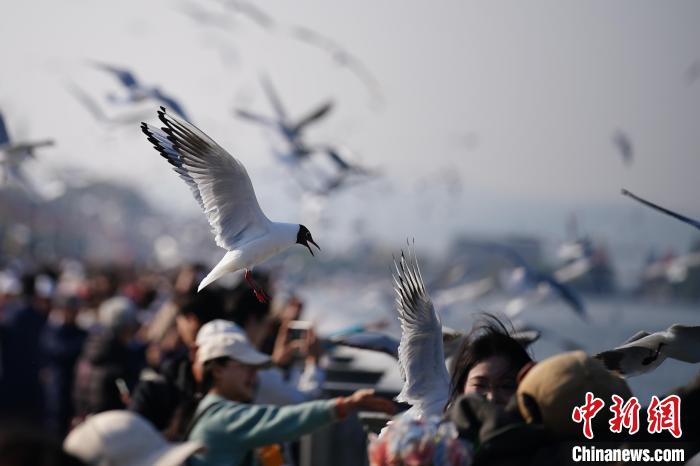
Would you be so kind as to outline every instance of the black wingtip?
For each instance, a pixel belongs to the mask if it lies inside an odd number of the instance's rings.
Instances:
[[[167,110],[164,106],[160,106],[158,112],[157,112],[159,120],[165,125],[170,128],[170,123],[168,120],[169,114],[167,114]],[[165,128],[161,128],[164,129],[165,131]]]
[[[141,122],[140,127],[143,133],[150,138],[152,137],[152,134],[148,127],[148,126],[145,122]]]
[[[626,190],[628,189],[622,188],[621,190],[621,194],[627,196],[631,195],[630,191]]]

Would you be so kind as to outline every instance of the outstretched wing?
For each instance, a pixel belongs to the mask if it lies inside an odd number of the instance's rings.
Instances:
[[[333,344],[341,346],[345,346],[379,352],[387,354],[398,360],[398,352],[399,342],[392,336],[377,332],[361,332],[337,336],[330,339]]]
[[[655,333],[639,332],[622,344],[614,349],[602,352],[593,357],[601,360],[609,370],[613,370],[628,377],[652,371],[665,360],[668,355],[667,348],[672,342],[673,335],[667,331],[660,331]]]
[[[2,146],[10,143],[10,139],[8,134],[3,116],[3,115],[0,111],[0,146]]]
[[[700,230],[700,222],[661,206],[640,197],[636,195],[625,189],[622,189],[622,194],[627,196],[653,209],[663,213],[677,219],[694,227]]]
[[[166,108],[170,108],[172,110],[178,115],[184,119],[190,122],[190,119],[179,102],[173,98],[163,93],[158,89],[153,90],[153,96],[163,104]]]
[[[193,125],[166,113],[162,106],[157,115],[165,126],[159,129],[142,122],[142,130],[157,150],[174,167],[174,171],[187,183],[195,198],[206,215],[214,233],[216,244],[223,248],[231,250],[246,242],[267,232],[270,222],[260,208],[250,179],[244,166],[205,134]]]
[[[279,129],[280,125],[276,120],[241,109],[236,109],[235,112],[237,116],[244,119],[276,129]]]
[[[270,79],[267,75],[261,75],[261,83],[264,91],[274,110],[279,121],[286,123],[287,119],[287,115],[285,110],[278,95],[273,86]]]
[[[138,81],[133,73],[127,69],[121,68],[106,64],[97,62],[93,62],[93,65],[98,68],[111,73],[126,87],[132,89],[139,87]]]
[[[445,366],[441,323],[425,288],[415,255],[406,257],[402,251],[399,261],[395,263],[394,288],[396,295],[396,302],[402,334],[399,346],[399,356],[400,370],[404,380],[403,387],[396,400],[411,404],[420,416],[440,415],[448,399],[449,393],[449,376]]]
[[[503,255],[516,266],[524,269],[528,280],[537,285],[544,283],[557,293],[561,299],[565,301],[579,316],[585,320],[587,316],[584,304],[582,300],[574,290],[558,280],[553,276],[541,273],[532,268],[522,256],[515,250],[507,246],[495,244],[489,246],[489,249]]]
[[[688,363],[700,363],[700,326],[691,326],[675,324],[667,329],[671,342],[666,349],[669,357]]]
[[[304,117],[299,120],[292,130],[293,132],[298,133],[307,126],[312,123],[322,118],[332,109],[333,105],[333,101],[327,101],[314,110]]]

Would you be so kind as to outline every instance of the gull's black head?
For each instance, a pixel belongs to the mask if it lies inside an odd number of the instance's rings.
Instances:
[[[310,243],[320,250],[321,248],[317,245],[313,239],[311,234],[308,228],[303,225],[299,225],[299,229],[297,235],[297,239],[296,243],[306,246],[309,250],[313,257],[314,254],[309,244]]]

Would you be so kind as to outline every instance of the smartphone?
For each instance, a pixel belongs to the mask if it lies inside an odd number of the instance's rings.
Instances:
[[[306,338],[306,334],[312,326],[312,323],[308,321],[297,320],[289,321],[288,328],[288,336],[289,340],[298,340]]]
[[[124,379],[120,378],[115,379],[115,383],[119,392],[122,397],[129,397],[130,393],[127,385]]]

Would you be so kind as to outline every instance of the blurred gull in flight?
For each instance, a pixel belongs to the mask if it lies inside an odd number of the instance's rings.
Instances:
[[[586,312],[583,302],[575,291],[560,281],[554,276],[542,273],[534,269],[513,249],[502,245],[493,245],[490,248],[502,254],[512,262],[516,267],[510,274],[515,281],[523,282],[534,289],[529,296],[516,298],[507,304],[506,312],[511,318],[520,313],[529,302],[533,301],[540,301],[555,291],[560,298],[569,305],[572,310],[583,319],[586,320]]]
[[[332,344],[340,346],[345,346],[360,349],[384,353],[398,360],[399,341],[395,338],[389,335],[383,333],[365,331],[367,332],[360,332],[335,336],[329,339]]]
[[[147,86],[138,81],[133,73],[126,69],[95,62],[93,66],[110,73],[116,77],[128,92],[126,96],[120,98],[111,94],[108,96],[111,102],[118,103],[137,103],[149,98],[159,102],[168,108],[172,109],[176,114],[189,121],[189,117],[185,113],[183,107],[173,98],[161,91],[159,87],[153,86]]]
[[[402,332],[399,348],[399,357],[400,371],[405,383],[395,400],[412,405],[406,415],[422,418],[441,415],[449,396],[449,377],[445,364],[442,328],[439,317],[426,290],[414,252],[412,257],[410,251],[407,258],[402,251],[399,261],[395,261],[394,289],[396,296],[396,305]]]
[[[11,181],[16,183],[28,193],[34,196],[38,195],[36,191],[22,169],[22,165],[30,159],[35,158],[34,153],[37,148],[54,145],[54,140],[46,140],[26,142],[14,142],[10,137],[2,112],[0,112],[0,154],[2,154],[1,162],[3,174],[2,185]]]
[[[344,334],[332,337],[328,340],[334,345],[343,346],[384,353],[389,355],[398,360],[400,359],[399,348],[400,340],[390,335],[374,331],[365,331],[349,334]],[[457,331],[446,326],[442,326],[441,331],[445,358],[448,358],[456,352],[466,335],[462,332]],[[525,330],[522,333],[523,338],[532,338],[531,344],[535,340],[533,331]]]
[[[700,77],[700,60],[696,60],[690,64],[686,70],[685,75],[686,81],[688,85],[694,84]]]
[[[459,302],[469,301],[473,301],[485,295],[494,289],[495,285],[495,280],[490,277],[484,278],[447,288],[438,290],[435,294],[434,302],[437,307],[442,309]]]
[[[619,152],[625,165],[631,165],[633,161],[634,156],[634,152],[632,143],[630,139],[627,134],[620,130],[618,130],[613,134],[612,140]]]
[[[253,267],[295,244],[305,245],[313,255],[310,243],[320,249],[305,226],[297,224],[272,222],[265,216],[258,204],[251,181],[244,166],[204,133],[191,124],[167,114],[162,106],[158,114],[160,120],[165,126],[159,129],[142,122],[142,130],[157,150],[174,167],[174,171],[185,181],[202,209],[205,213],[215,235],[216,244],[228,251],[222,259],[199,284],[198,291],[227,273],[245,269],[245,279],[253,289],[257,298],[262,301],[267,299],[266,293],[252,280],[251,271]]]
[[[345,67],[361,81],[368,91],[372,99],[371,104],[376,108],[382,105],[383,98],[379,83],[364,63],[339,44],[327,36],[308,28],[299,26],[291,27],[291,36],[300,41],[316,47],[326,52],[338,66]]]
[[[650,334],[644,331],[640,331],[617,348],[597,354],[595,357],[599,359],[610,369],[626,376],[633,376],[652,371],[657,367],[667,358],[675,359],[689,363],[700,363],[700,326],[689,326],[674,324],[666,330]]]
[[[322,119],[329,113],[333,106],[333,102],[329,100],[321,104],[302,118],[297,121],[291,122],[285,109],[269,78],[263,76],[261,79],[263,89],[275,112],[276,117],[269,117],[261,115],[245,110],[240,109],[236,110],[238,116],[247,120],[272,128],[280,133],[288,144],[290,148],[290,153],[286,160],[289,164],[294,165],[306,158],[315,150],[306,145],[302,138],[303,131],[312,123]]]
[[[655,280],[662,279],[670,283],[683,283],[688,277],[688,273],[690,269],[700,266],[700,252],[692,252],[678,257],[666,258],[652,262],[645,267],[642,273],[643,280]]]
[[[34,150],[41,147],[52,146],[55,142],[52,140],[46,140],[27,142],[15,142],[11,140],[2,112],[0,112],[0,151],[5,154],[18,154],[25,155],[30,157],[34,155]]]
[[[274,19],[264,11],[258,7],[255,3],[241,0],[223,0],[223,4],[228,8],[237,13],[247,18],[264,30],[271,31],[278,27]]]
[[[700,222],[660,206],[637,196],[626,189],[622,189],[622,194],[631,198],[651,208],[661,212],[665,214],[675,218],[696,228],[700,230]]]
[[[99,104],[78,86],[70,81],[65,84],[66,89],[92,116],[95,119],[102,123],[118,125],[131,125],[143,119],[147,115],[141,112],[126,115],[112,116],[108,116],[102,109]]]
[[[303,140],[303,132],[309,125],[322,119],[331,111],[334,103],[330,100],[324,102],[297,121],[291,121],[276,91],[267,77],[263,76],[261,80],[263,89],[275,112],[275,117],[264,116],[247,110],[237,109],[236,113],[239,117],[272,129],[282,135],[289,149],[287,153],[275,151],[276,156],[291,168],[297,171],[302,169],[302,163],[319,155],[325,155],[335,169],[333,174],[317,174],[309,178],[305,173],[293,173],[296,181],[306,191],[321,196],[325,196],[344,187],[350,186],[354,181],[358,181],[354,175],[370,176],[376,173],[350,162],[345,155],[348,151],[344,148],[326,144],[310,145]],[[318,168],[310,164],[305,170],[318,172]],[[321,179],[317,184],[307,182],[307,178],[312,180]]]
[[[357,57],[352,54],[333,39],[307,27],[281,24],[270,15],[258,7],[255,3],[242,0],[222,0],[223,4],[232,11],[247,18],[267,32],[284,35],[325,52],[338,66],[347,68],[366,88],[371,98],[370,105],[376,109],[382,105],[383,97],[379,83],[364,63]]]

